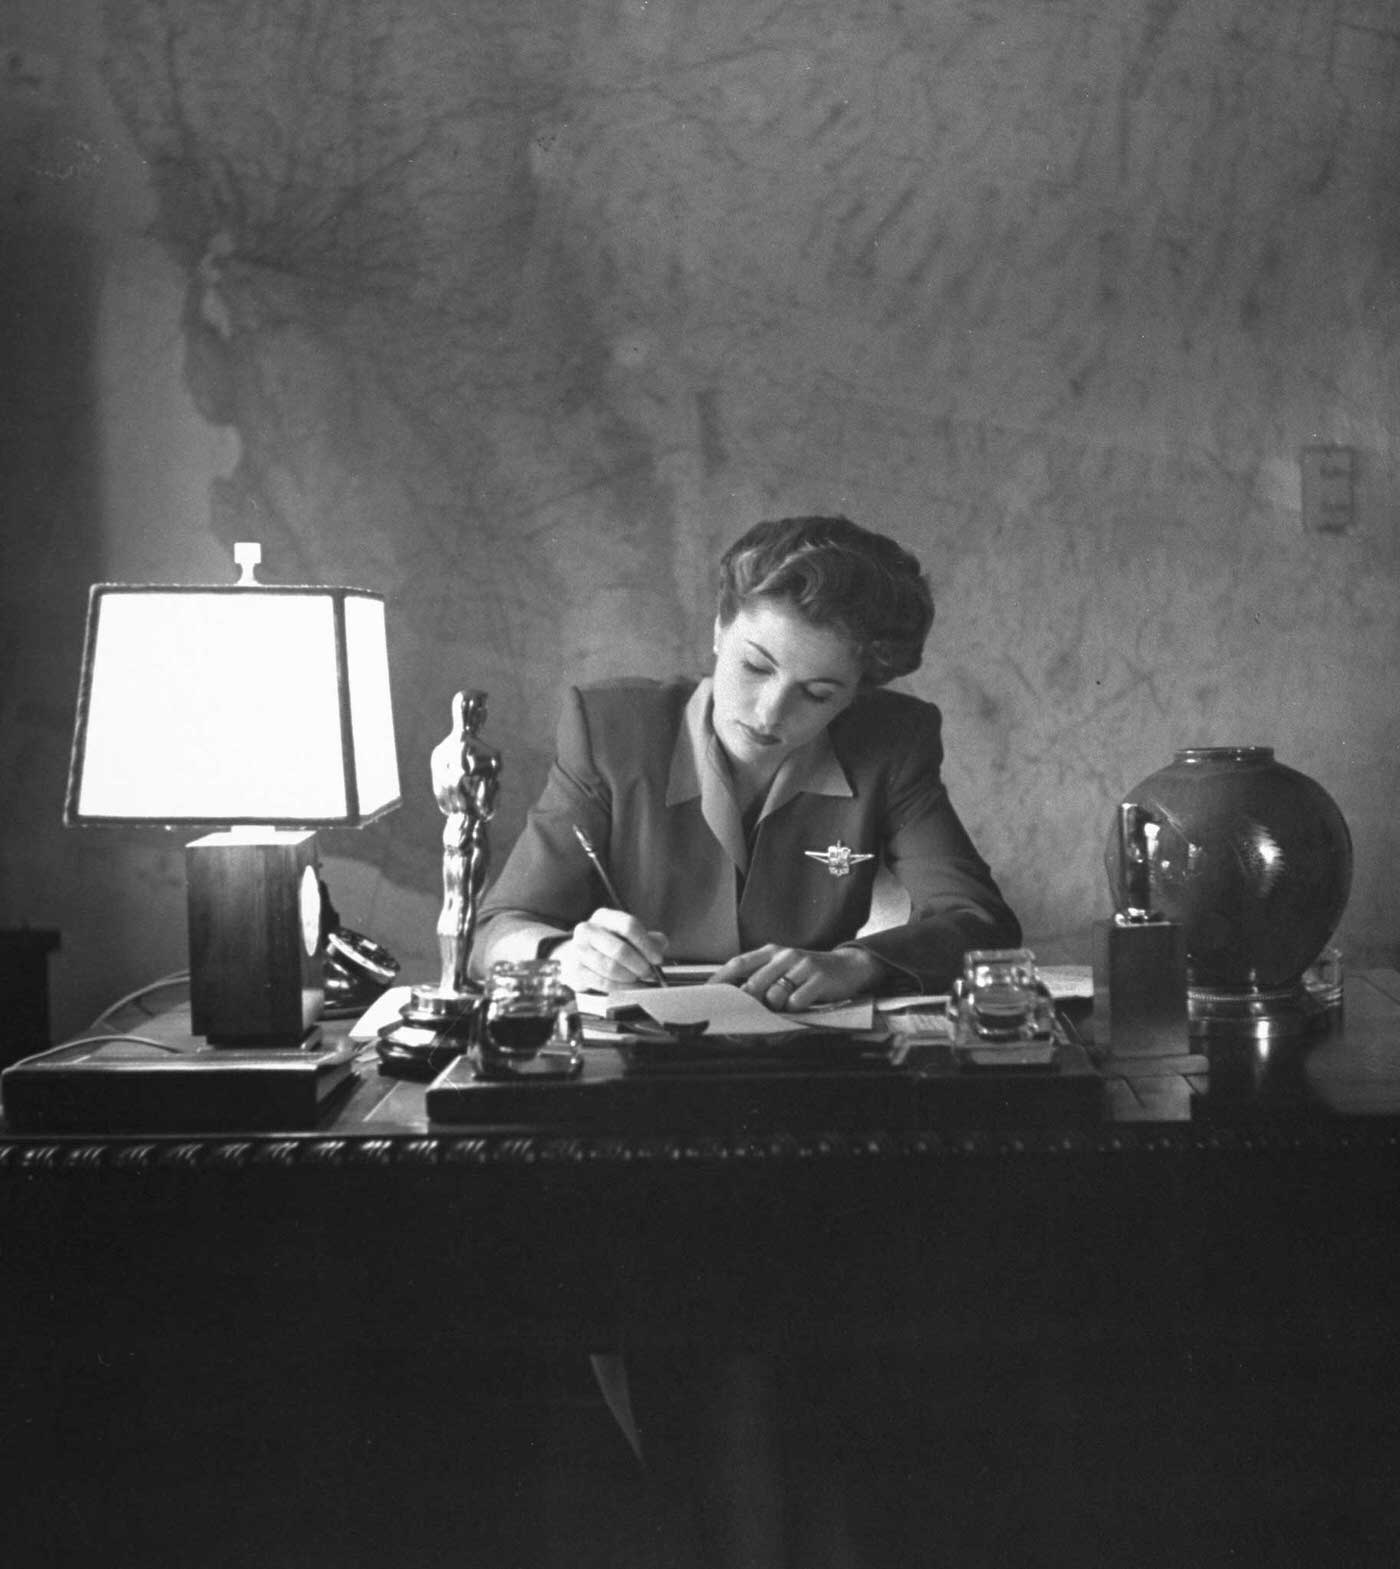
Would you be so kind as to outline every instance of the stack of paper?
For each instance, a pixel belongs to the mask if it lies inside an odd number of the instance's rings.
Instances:
[[[597,1018],[622,1019],[638,1010],[660,1026],[706,1023],[706,1034],[742,1036],[788,1034],[798,1025],[834,1030],[869,1030],[873,1024],[873,1005],[869,999],[795,1011],[773,1012],[750,994],[733,985],[709,983],[667,987],[645,987],[607,993],[579,993],[577,1000],[580,1014]]]

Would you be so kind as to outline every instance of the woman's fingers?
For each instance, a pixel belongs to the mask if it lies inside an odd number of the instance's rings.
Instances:
[[[773,955],[779,951],[776,945],[769,944],[761,948],[736,955],[718,968],[711,977],[712,983],[731,984],[747,987],[747,982],[760,969],[771,961]]]
[[[738,985],[776,1011],[798,1011],[826,1002],[844,999],[866,989],[864,978],[866,962],[856,949],[840,949],[829,953],[770,945],[735,956],[716,971],[713,980]]]
[[[713,980],[737,985],[776,1011],[799,1009],[821,999],[822,989],[821,954],[770,944],[732,958],[715,973]]]
[[[569,941],[556,950],[565,981],[576,989],[607,991],[647,983],[664,956],[666,944],[664,934],[646,929],[631,914],[603,907],[575,927]]]

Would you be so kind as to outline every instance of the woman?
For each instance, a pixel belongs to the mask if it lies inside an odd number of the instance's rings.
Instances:
[[[941,782],[941,716],[934,705],[883,688],[918,667],[934,612],[918,561],[894,542],[841,518],[806,517],[758,523],[723,555],[711,678],[693,682],[615,681],[568,692],[547,785],[480,911],[474,966],[553,953],[574,989],[606,990],[643,984],[663,958],[716,963],[715,980],[735,982],[779,1011],[883,990],[942,991],[954,980],[967,948],[1016,946],[1021,930],[959,820]],[[858,1561],[824,1434],[847,1429],[826,1381],[800,1359],[720,1346],[688,1350],[643,1348],[593,1361],[607,1400],[656,1480],[670,1523],[672,1562],[698,1544],[705,1564],[846,1564]],[[911,906],[906,922],[864,935],[879,867],[901,882]],[[610,902],[575,830],[598,850],[618,897]]]
[[[696,682],[615,681],[568,692],[548,784],[482,907],[475,966],[553,953],[574,989],[607,990],[643,984],[662,958],[717,963],[716,980],[740,984],[776,1010],[875,992],[946,990],[968,948],[1016,946],[1020,927],[965,831],[941,782],[941,715],[934,705],[882,688],[918,668],[933,615],[932,597],[916,559],[893,541],[840,518],[805,517],[759,523],[722,557],[712,677]],[[861,936],[881,865],[903,885],[911,907],[905,923]],[[594,844],[619,895],[615,907],[580,846],[576,827]]]

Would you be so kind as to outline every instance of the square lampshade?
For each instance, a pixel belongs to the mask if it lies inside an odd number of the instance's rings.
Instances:
[[[135,823],[220,825],[186,847],[192,1029],[218,1046],[308,1045],[325,996],[323,909],[313,829],[365,825],[400,804],[382,596],[353,588],[266,586],[247,574],[238,585],[196,587],[99,584],[92,589],[64,820],[75,825]]]
[[[197,587],[104,584],[92,587],[65,818],[68,823],[257,824],[285,827],[362,826],[400,803],[382,596],[339,587],[284,587],[259,584]]]

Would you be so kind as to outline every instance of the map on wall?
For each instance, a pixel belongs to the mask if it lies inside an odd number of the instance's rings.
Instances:
[[[437,808],[416,778],[461,686],[491,694],[490,736],[508,756],[497,843],[509,842],[544,774],[562,687],[606,675],[698,672],[709,652],[713,564],[721,546],[760,515],[840,510],[903,538],[930,567],[940,611],[927,664],[910,685],[945,707],[952,792],[1036,930],[1100,896],[1099,848],[1112,801],[1178,744],[1234,738],[1261,713],[1283,756],[1316,736],[1298,709],[1295,671],[1356,688],[1338,727],[1369,725],[1396,619],[1336,552],[1304,555],[1288,474],[1299,436],[1345,408],[1355,444],[1380,447],[1375,342],[1395,342],[1396,306],[1372,223],[1397,129],[1365,5],[1073,5],[631,4],[624,0],[374,0],[350,9],[331,0],[107,0],[103,76],[151,173],[159,240],[182,265],[188,386],[205,418],[236,433],[240,457],[210,500],[218,538],[260,538],[271,581],[352,581],[387,594],[406,808],[366,839],[386,876],[428,890],[436,879]],[[1366,352],[1338,351],[1347,291],[1376,301]]]

